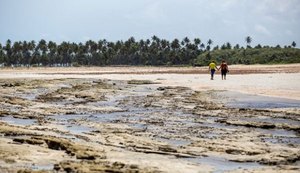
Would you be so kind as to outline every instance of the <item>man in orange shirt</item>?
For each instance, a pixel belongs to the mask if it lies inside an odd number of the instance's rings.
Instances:
[[[221,64],[219,69],[217,70],[221,69],[222,81],[223,79],[226,80],[226,73],[229,72],[227,63],[223,60]]]

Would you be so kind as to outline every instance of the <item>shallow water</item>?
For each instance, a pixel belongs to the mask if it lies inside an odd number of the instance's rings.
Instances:
[[[212,156],[208,156],[210,157],[206,157],[188,158],[184,160],[186,160],[193,163],[200,164],[206,164],[214,167],[214,169],[213,173],[220,173],[228,171],[231,171],[239,169],[247,169],[263,167],[259,164],[254,162],[245,162],[243,163],[239,162],[235,162],[227,160],[228,159]]]
[[[81,114],[69,114],[67,115],[55,115],[50,117],[50,119],[53,119],[59,122],[67,122],[65,121],[80,119],[85,118],[91,115]]]
[[[250,94],[246,94],[232,91],[224,91],[226,92],[221,91],[223,92],[218,92],[217,95],[224,97],[227,101],[224,102],[226,107],[237,108],[287,108],[299,108],[300,106],[300,101],[298,100],[288,99],[273,97],[263,96]]]
[[[75,134],[81,134],[89,132],[96,130],[97,129],[85,126],[72,124],[73,125],[69,125],[66,127],[66,131],[67,129],[70,133]]]
[[[222,139],[226,140],[231,138],[231,136],[238,137],[243,137],[243,135],[248,135],[256,141],[260,141],[267,145],[271,143],[274,144],[293,145],[298,146],[300,142],[300,138],[295,132],[277,128],[271,129],[266,129],[236,125],[229,125],[219,120],[223,119],[230,120],[232,117],[225,115],[217,116],[208,114],[202,116],[187,112],[192,112],[193,106],[188,109],[181,108],[187,104],[183,104],[175,106],[162,103],[161,107],[151,99],[147,100],[147,96],[157,90],[145,86],[141,87],[130,87],[130,92],[116,94],[105,96],[105,100],[101,101],[86,103],[90,105],[102,107],[111,106],[125,111],[120,112],[94,113],[90,113],[79,114],[57,115],[49,117],[52,125],[60,125],[59,129],[63,128],[62,132],[54,132],[63,134],[57,137],[69,138],[73,140],[79,140],[81,135],[96,135],[92,133],[100,129],[89,127],[88,124],[97,123],[114,123],[118,128],[117,124],[125,125],[127,133],[136,137],[141,136],[153,141],[154,151],[158,142],[162,142],[166,144],[180,152],[183,147],[189,149],[194,147],[191,143],[199,140],[208,140],[212,141]],[[214,173],[222,172],[240,169],[249,169],[262,167],[257,162],[251,162],[245,163],[235,162],[225,159],[227,155],[222,155],[225,153],[220,153],[220,157],[213,156],[205,157],[199,157],[186,159],[184,160],[194,164],[200,164],[210,165],[215,168]],[[248,95],[238,93],[223,95],[228,100],[227,105],[239,108],[270,108],[278,106],[276,98],[268,98],[260,96]],[[237,116],[238,120],[278,124],[299,125],[298,121],[289,119],[269,117],[265,117],[263,112],[261,116],[257,111],[249,118],[242,115]],[[0,118],[0,120],[15,125],[32,125],[36,123],[36,120],[24,119],[19,119],[10,116]],[[293,106],[299,102],[283,100],[280,101],[281,106]],[[52,169],[51,165],[39,165],[31,168],[37,170],[46,169]],[[177,102],[186,97],[180,96],[173,100],[165,100]],[[68,100],[56,102],[58,104],[62,103],[67,104]],[[141,145],[148,145],[139,140]],[[32,95],[26,99],[33,100]],[[116,139],[123,142],[121,137]],[[150,102],[150,106],[144,106]],[[226,111],[232,109],[223,109]]]
[[[54,164],[46,164],[42,165],[35,165],[27,166],[33,170],[42,171],[43,170],[47,171],[48,170],[53,170]]]
[[[281,124],[286,124],[291,125],[300,126],[300,121],[299,121],[288,119],[281,118],[269,117],[258,118],[254,117],[249,118],[245,117],[242,117],[238,119],[243,121],[258,122],[264,123]]]
[[[2,121],[12,125],[25,126],[34,125],[36,122],[36,120],[32,119],[25,119],[15,118],[11,116],[7,116],[5,117],[0,117],[0,121]]]
[[[78,124],[77,125],[74,121],[85,119],[85,120],[92,116],[93,115],[79,114],[70,114],[66,115],[59,115],[51,116],[51,119],[54,119],[56,123],[63,125],[64,125],[65,129],[71,133],[74,134],[80,134],[88,132],[95,130],[94,128],[85,126]]]

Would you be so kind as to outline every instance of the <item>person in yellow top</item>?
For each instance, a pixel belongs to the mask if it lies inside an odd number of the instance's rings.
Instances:
[[[209,64],[209,70],[211,73],[211,80],[215,79],[214,78],[214,74],[216,70],[217,69],[218,69],[216,64],[214,60],[210,62],[212,63]]]

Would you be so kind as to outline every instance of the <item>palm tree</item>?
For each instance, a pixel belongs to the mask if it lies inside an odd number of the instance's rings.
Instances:
[[[247,48],[251,48],[250,43],[251,45],[252,39],[250,36],[247,36],[245,39],[245,40],[247,44]]]
[[[237,43],[234,47],[234,49],[240,49],[240,45],[238,44]]]
[[[251,48],[250,43],[251,45],[252,39],[250,36],[247,36],[245,39],[245,40],[247,44],[247,48]],[[246,61],[246,49],[243,50],[244,61]]]
[[[263,47],[259,44],[256,46],[255,47],[255,48],[260,49]]]
[[[157,43],[158,45],[160,43],[160,39],[156,36],[154,36],[156,35],[152,36],[152,41]]]
[[[169,59],[168,63],[177,64],[179,60],[178,59],[178,55],[180,47],[180,43],[178,39],[174,39],[171,44],[172,52],[171,50],[170,57],[169,56],[170,60]]]
[[[161,41],[161,45],[162,49],[165,49],[169,47],[169,42],[167,40],[163,39]]]
[[[232,47],[230,43],[228,41],[226,44],[226,48],[229,49],[233,48]]]
[[[49,59],[49,61],[51,66],[57,63],[55,60],[55,58],[57,55],[57,46],[55,42],[49,41],[48,44],[48,46],[47,46],[49,50],[49,55],[48,53]]]
[[[186,47],[190,42],[190,39],[187,37],[183,38],[183,39],[181,43],[181,45]]]
[[[291,46],[295,48],[296,46],[296,42],[294,40],[291,45],[293,45]]]
[[[22,47],[22,55],[21,64],[26,66],[29,67],[29,62],[31,55],[29,47],[30,46],[30,42],[24,41],[23,40]]]
[[[211,46],[213,43],[213,42],[210,38],[207,43],[207,45],[206,50],[210,51]]]
[[[194,53],[193,53],[196,59],[196,57],[201,53],[201,49],[200,51],[201,47],[200,49],[201,41],[199,38],[195,38],[194,41]]]
[[[210,47],[213,43],[213,42],[210,38],[207,43]]]
[[[201,40],[199,38],[195,38],[194,41],[194,43],[197,47],[198,49],[198,47],[201,43]]]
[[[33,58],[34,53],[36,48],[36,44],[34,40],[33,40],[29,42],[28,45],[28,49],[30,54],[29,58],[26,63],[30,66]]]
[[[205,48],[205,44],[203,43],[201,43],[200,46],[201,49],[204,49]]]
[[[5,62],[5,56],[3,48],[0,42],[0,68]]]
[[[11,65],[12,64],[11,60],[12,50],[11,45],[11,41],[9,38],[6,42],[6,45],[4,47],[5,53],[6,51],[6,56],[5,61],[7,65]]]
[[[218,44],[217,46],[214,47],[213,50],[218,50],[219,48]]]
[[[171,48],[174,50],[176,50],[180,48],[179,40],[178,39],[174,39],[171,44]]]
[[[38,44],[37,47],[37,51],[39,51],[39,53],[41,56],[39,58],[38,62],[41,63],[43,64],[41,65],[48,65],[49,61],[47,54],[48,49],[47,42],[43,39],[41,39]]]
[[[19,66],[21,62],[22,56],[22,42],[14,42],[13,46],[12,47],[12,54],[10,58],[11,59],[11,63],[14,65],[15,65]]]

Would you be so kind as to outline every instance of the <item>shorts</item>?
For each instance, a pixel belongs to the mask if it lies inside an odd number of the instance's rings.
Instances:
[[[216,70],[215,69],[211,69],[211,75],[215,75],[214,74]]]
[[[223,75],[226,76],[227,70],[221,70],[222,77]]]

